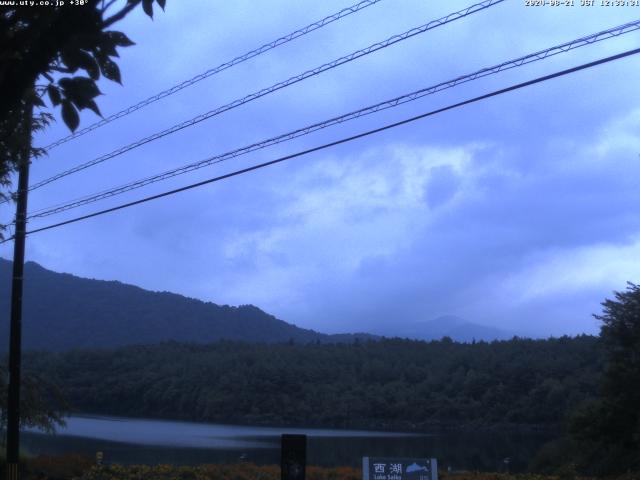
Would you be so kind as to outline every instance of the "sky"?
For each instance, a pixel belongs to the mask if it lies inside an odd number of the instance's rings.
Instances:
[[[29,236],[26,257],[52,270],[90,278],[121,281],[156,291],[169,291],[220,304],[253,304],[287,322],[328,333],[362,331],[393,336],[409,326],[446,315],[535,337],[597,333],[601,301],[640,279],[640,56],[636,55],[449,111],[367,137],[163,199]],[[640,6],[589,6],[526,6],[525,0],[509,0],[434,29],[264,97],[30,193],[29,210],[34,211],[202,159],[640,18]],[[470,5],[474,1],[383,0],[359,12],[205,80],[104,127],[58,147],[31,165],[31,184],[327,62]],[[346,0],[235,0],[168,0],[165,13],[156,8],[153,21],[137,10],[115,26],[137,43],[119,51],[123,86],[101,79],[98,105],[106,116],[352,4]],[[422,99],[87,206],[31,222],[32,229],[216,176],[373,129],[543,75],[639,47],[638,31],[448,89]],[[46,145],[69,133],[61,120],[35,138],[35,145]],[[87,110],[81,115],[81,127],[99,119]],[[2,221],[11,220],[12,208],[5,204],[0,210]],[[1,257],[12,258],[12,244],[0,245]]]

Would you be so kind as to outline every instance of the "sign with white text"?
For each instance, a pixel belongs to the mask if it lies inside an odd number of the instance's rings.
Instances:
[[[435,458],[402,458],[380,457],[363,457],[363,480],[437,480],[437,462]]]

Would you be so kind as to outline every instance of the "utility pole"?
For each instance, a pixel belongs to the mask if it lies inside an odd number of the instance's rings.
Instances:
[[[22,312],[23,281],[26,229],[26,221],[31,143],[32,123],[32,105],[29,101],[25,107],[23,122],[24,146],[19,164],[17,200],[15,222],[14,247],[12,289],[10,327],[8,400],[7,409],[7,444],[6,448],[7,474],[7,480],[18,480],[20,475],[19,468],[19,450],[21,363],[21,334]]]

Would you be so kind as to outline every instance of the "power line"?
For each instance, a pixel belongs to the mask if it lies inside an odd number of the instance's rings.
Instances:
[[[312,148],[239,170],[158,194],[150,196],[137,200],[54,224],[32,230],[26,233],[31,234],[59,227],[123,209],[175,194],[181,192],[226,179],[299,157],[368,136],[431,116],[509,92],[573,73],[626,57],[640,53],[640,48],[638,48],[581,65],[543,76],[498,90],[441,108],[394,123]],[[13,238],[8,238],[0,243],[5,243]]]
[[[425,96],[480,78],[537,61],[587,45],[640,29],[640,20],[631,22],[596,33],[489,67],[425,88],[336,117],[274,137],[193,163],[107,190],[54,206],[41,209],[31,214],[28,218],[41,218],[92,203],[103,199],[108,198],[164,180],[215,164],[277,144],[294,139],[325,128],[416,100]]]
[[[295,31],[289,34],[267,43],[257,48],[208,70],[198,75],[135,104],[56,141],[43,148],[46,150],[50,150],[69,141],[86,134],[118,119],[128,115],[194,84],[273,49],[321,28],[347,16],[377,3],[383,0],[365,0],[360,2]]]
[[[203,121],[301,81],[380,50],[435,28],[478,12],[500,3],[505,0],[486,0],[471,6],[407,31],[389,38],[310,70],[231,102],[227,104],[161,131],[120,148],[112,152],[43,180],[31,186],[29,190],[34,190],[52,182],[123,154],[129,151]]]

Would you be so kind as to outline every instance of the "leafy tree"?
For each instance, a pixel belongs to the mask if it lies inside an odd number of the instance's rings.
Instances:
[[[134,44],[123,32],[109,30],[112,26],[140,5],[148,16],[152,18],[154,1],[163,9],[167,0],[84,0],[83,5],[39,6],[22,6],[4,7],[0,12],[0,89],[1,94],[0,113],[0,189],[8,189],[11,183],[11,175],[26,158],[37,158],[45,153],[42,149],[32,148],[31,141],[32,132],[47,126],[54,119],[43,100],[46,94],[53,107],[59,107],[64,122],[73,132],[79,125],[79,110],[88,109],[100,115],[95,99],[100,93],[96,83],[100,76],[121,83],[121,75],[115,59],[118,55],[117,48]],[[34,376],[24,376],[21,409],[21,423],[50,430],[62,421],[59,392],[51,385]],[[0,369],[0,431],[4,428],[6,421],[6,394],[5,375]],[[0,191],[0,198],[7,198],[7,194]],[[0,226],[0,239],[4,227]]]
[[[640,286],[630,283],[626,292],[615,292],[615,300],[606,299],[603,303],[603,314],[594,316],[602,322],[601,331],[601,341],[605,351],[606,361],[599,398],[587,406],[575,416],[572,426],[572,433],[579,443],[581,455],[580,462],[585,470],[598,474],[619,473],[627,471],[640,471]]]
[[[21,396],[21,426],[36,427],[47,432],[53,432],[56,426],[64,425],[64,415],[68,409],[68,405],[59,388],[42,376],[32,373],[26,373],[23,378]],[[0,445],[4,444],[7,417],[5,407],[7,403],[7,386],[6,382],[7,372],[6,367],[0,364]]]
[[[0,91],[2,95],[0,106],[0,187],[7,188],[10,184],[11,173],[16,170],[27,149],[33,158],[43,155],[43,150],[31,149],[29,127],[37,129],[45,126],[54,118],[47,112],[43,97],[47,95],[53,107],[59,107],[65,124],[73,131],[79,126],[78,110],[89,109],[100,115],[95,98],[101,94],[95,82],[101,77],[121,83],[121,75],[115,59],[118,55],[117,48],[134,44],[123,32],[108,30],[140,4],[147,15],[152,17],[154,1],[163,9],[167,0],[84,0],[84,5],[71,6],[67,4],[62,6],[3,7],[0,11]],[[31,114],[32,106],[40,110]],[[32,117],[32,125],[27,121]]]
[[[579,403],[596,394],[596,374],[601,368],[595,337],[584,336],[570,339],[528,340],[467,344],[440,341],[426,342],[392,339],[354,344],[265,344],[222,341],[207,345],[170,343],[126,347],[115,350],[74,350],[62,353],[32,352],[25,355],[24,364],[62,386],[74,411],[78,412],[259,425],[284,425],[433,431],[438,426],[463,427],[492,427],[503,425],[558,429],[567,413]],[[531,381],[523,383],[520,376],[527,376]]]

